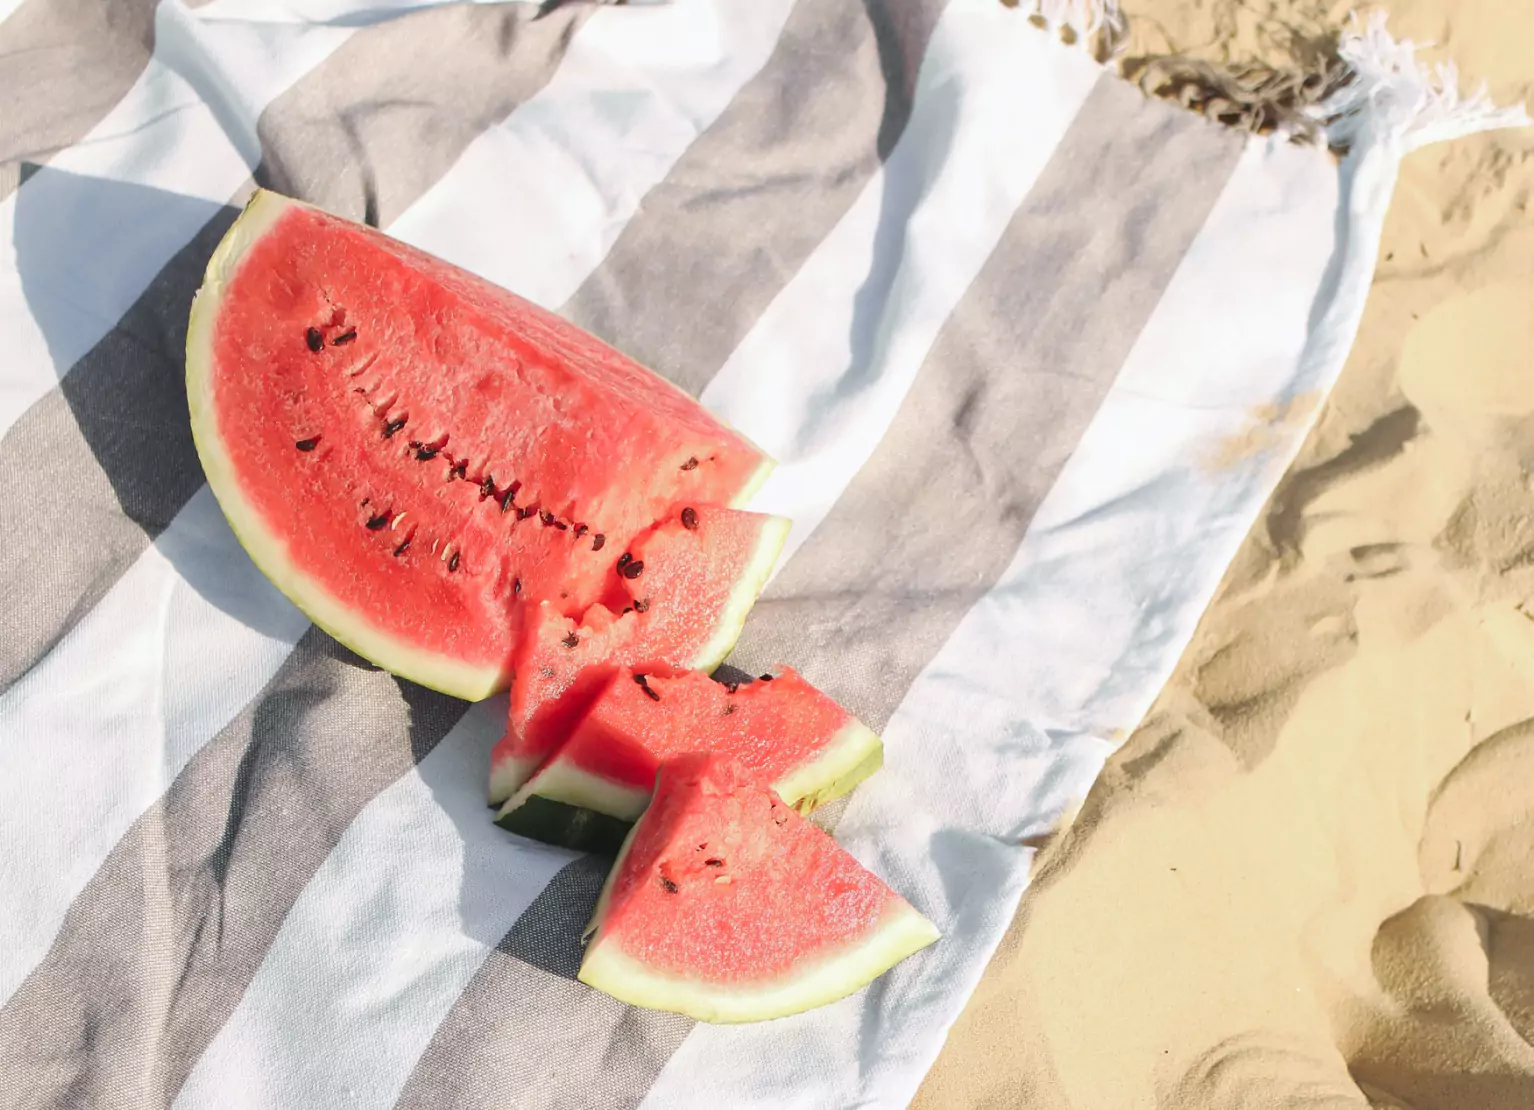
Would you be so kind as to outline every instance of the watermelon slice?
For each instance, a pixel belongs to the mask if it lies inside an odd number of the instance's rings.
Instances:
[[[618,556],[612,589],[578,619],[567,616],[551,603],[529,613],[515,656],[507,732],[492,754],[488,800],[497,805],[506,801],[568,734],[618,667],[635,666],[648,671],[713,670],[728,653],[787,536],[786,519],[725,508],[688,506],[643,534]]]
[[[800,1012],[845,997],[939,937],[935,927],[821,831],[727,758],[714,753],[691,753],[663,763],[652,803],[630,833],[602,891],[588,934],[592,937],[577,976],[584,982],[633,1005],[679,1012],[710,1023],[756,1021]]]
[[[546,603],[574,619],[617,592],[617,559],[681,508],[742,504],[772,466],[762,452],[669,383],[576,327],[517,296],[373,230],[260,189],[216,249],[192,307],[187,342],[187,387],[194,437],[208,480],[237,536],[260,568],[314,621],[369,660],[406,678],[460,697],[478,699],[507,684],[524,604]],[[700,612],[687,625],[700,644],[728,637]],[[723,597],[732,593],[713,566],[694,568]],[[715,606],[712,617],[734,619],[733,609]],[[742,575],[755,569],[746,559],[731,565]]]
[[[758,681],[726,686],[695,670],[669,675],[622,668],[609,678],[569,738],[504,805],[496,820],[511,832],[576,848],[616,850],[628,827],[648,806],[660,763],[672,756],[703,749],[734,757],[753,780],[772,786],[781,799],[804,813],[847,792],[881,766],[883,745],[873,732],[789,667]]]

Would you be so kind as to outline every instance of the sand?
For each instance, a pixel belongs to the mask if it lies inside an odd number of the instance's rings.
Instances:
[[[1424,149],[1407,159],[1387,226],[1374,287],[1353,356],[1301,454],[1253,529],[1162,698],[1110,764],[1072,824],[1039,854],[1035,880],[1012,929],[914,1105],[926,1110],[1023,1107],[1128,1110],[1151,1107],[1514,1110],[1534,1109],[1534,217],[1534,132],[1512,130]],[[1534,102],[1534,5],[1518,0],[1396,0],[1391,30],[1440,45],[1467,76],[1486,76],[1499,103]],[[1137,49],[1187,49],[1216,60],[1282,53],[1288,25],[1338,24],[1343,9],[1302,3],[1129,1]]]

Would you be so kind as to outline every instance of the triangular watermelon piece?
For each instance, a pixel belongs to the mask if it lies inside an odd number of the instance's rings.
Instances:
[[[797,1013],[845,997],[939,937],[936,927],[820,830],[730,760],[712,753],[691,753],[663,764],[651,805],[634,826],[606,882],[588,933],[592,937],[577,976],[585,983],[634,1005],[686,1014],[708,1022],[747,1022]]]
[[[682,506],[742,504],[772,465],[763,453],[670,383],[551,312],[380,232],[259,189],[214,253],[192,307],[187,338],[187,386],[193,435],[208,481],[234,531],[260,569],[315,622],[371,661],[401,676],[460,697],[479,699],[507,684],[523,606],[544,602],[574,619],[613,592],[616,560]]]
[[[789,525],[784,518],[698,504],[677,509],[618,554],[604,599],[574,619],[547,602],[528,614],[513,660],[514,671],[506,737],[494,748],[488,793],[491,804],[503,804],[566,737],[603,685],[621,665],[650,670],[715,669],[730,650],[782,547]]]
[[[627,828],[647,807],[661,762],[673,756],[702,749],[733,757],[754,780],[770,786],[788,804],[804,812],[843,795],[878,768],[883,758],[879,737],[790,667],[756,681],[725,685],[696,670],[671,674],[621,668],[608,679],[569,737],[501,809],[496,821],[514,833],[575,848],[616,850]],[[580,811],[612,819],[601,821]]]

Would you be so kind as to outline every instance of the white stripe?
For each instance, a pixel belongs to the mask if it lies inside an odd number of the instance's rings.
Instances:
[[[25,0],[0,0],[0,24],[25,2]]]
[[[945,939],[853,999],[749,1035],[700,1025],[670,1062],[643,1105],[671,1110],[777,1106],[792,1093],[804,1109],[907,1105],[1012,917],[1032,856],[1018,839],[1046,831],[1091,787],[1118,734],[1135,726],[1178,658],[1237,545],[1306,433],[1304,421],[1276,429],[1260,456],[1220,469],[1210,465],[1228,444],[1254,427],[1253,406],[1330,387],[1343,362],[1346,321],[1311,330],[1309,315],[1336,245],[1337,170],[1314,151],[1257,139],[1251,142],[1002,578],[968,614],[912,688],[885,729],[886,769],[858,791],[837,829],[838,840],[932,916]],[[797,1061],[792,1087],[763,1080],[782,1058]],[[1363,240],[1352,254],[1374,257],[1365,218]],[[845,1045],[861,1048],[856,1068],[847,1066]]]
[[[96,607],[45,659],[12,686],[0,701],[0,882],[6,912],[0,914],[0,1003],[4,1002],[47,951],[71,902],[96,871],[108,851],[205,742],[250,703],[309,624],[248,561],[229,557],[239,550],[210,492],[204,489]]]
[[[771,305],[703,393],[702,400],[779,461],[751,508],[790,517],[793,529],[777,565],[780,569],[816,528],[881,441],[951,310],[987,259],[1102,72],[1080,51],[1066,49],[996,4],[981,9],[953,8],[936,27],[919,79],[912,114],[900,144],[842,221]],[[878,312],[868,310],[872,290],[883,290]]]
[[[0,436],[53,387],[113,327],[163,267],[246,181],[260,156],[254,127],[262,109],[356,32],[354,28],[201,22],[221,9],[218,1],[191,16],[177,0],[165,0],[157,10],[155,53],[125,98],[80,142],[64,150],[0,204],[0,333],[6,337],[6,360],[0,380]]]
[[[506,930],[575,853],[541,846],[522,846],[492,823],[483,800],[489,748],[504,729],[505,699],[476,705],[414,771],[368,804],[295,902],[254,983],[187,1079],[174,1106],[228,1110],[272,1110],[277,1107],[390,1106],[442,1020],[441,999],[456,999]]]
[[[5,865],[62,854],[68,866],[28,868],[28,913],[0,919],[0,939],[11,941],[0,954],[0,1003],[48,949],[70,903],[136,817],[161,794],[188,759],[271,678],[305,627],[287,601],[263,581],[244,591],[237,621],[216,607],[172,631],[156,620],[159,595],[218,594],[203,581],[210,567],[226,567],[232,588],[257,572],[224,524],[205,486],[108,596],[121,600],[97,605],[35,671],[48,674],[0,695],[0,737],[21,727],[32,740],[15,751],[51,751],[65,737],[91,761],[79,774],[48,776],[49,760],[32,759],[28,775],[0,775],[0,812],[32,816],[6,843]],[[632,84],[632,101],[643,108],[612,119],[590,118],[580,140],[617,165],[604,181],[621,210],[539,215],[570,228],[573,239],[599,241],[592,227],[617,231],[655,172],[656,149],[669,150],[673,162],[698,130],[672,126],[679,117],[704,125],[713,117],[687,100],[696,94],[716,115],[771,51],[773,37],[739,51],[742,35],[763,31],[765,5],[740,8],[724,0],[699,0],[677,8],[670,30],[684,34],[675,20],[686,17],[728,55],[695,49],[691,66],[674,70],[653,44],[631,61],[620,49],[624,22],[666,14],[605,8],[595,14],[569,48],[575,54],[595,25],[601,66],[588,59],[580,84],[557,78],[543,92],[575,106],[590,101],[600,89],[622,93],[619,72]],[[582,171],[567,163],[531,163],[510,174],[469,158],[455,166],[442,188],[469,207],[414,219],[417,242],[431,250],[433,231],[475,223],[462,215],[506,205],[532,211],[530,199],[582,194],[580,181],[558,182]],[[540,256],[515,246],[516,238],[492,242],[492,256],[510,256],[531,286],[555,273],[576,284],[601,256]],[[651,148],[633,161],[631,178],[610,152],[636,136]],[[180,644],[200,642],[203,620],[212,620],[223,653],[184,652]],[[184,534],[198,537],[196,561],[166,560],[162,552]],[[155,637],[124,653],[124,629],[153,629]],[[129,783],[118,779],[116,768],[145,761],[144,776]],[[85,713],[79,691],[114,709],[111,715]],[[517,143],[520,109],[497,129]],[[164,725],[115,728],[115,720],[155,722],[164,716]],[[532,113],[531,129],[543,129],[547,108]],[[778,27],[786,16],[788,0],[774,0]],[[101,669],[102,658],[119,658],[123,667]],[[199,703],[211,691],[226,691],[212,705]],[[263,36],[292,34],[281,26],[262,30]],[[157,582],[158,595],[129,584]],[[275,647],[268,630],[284,629]]]

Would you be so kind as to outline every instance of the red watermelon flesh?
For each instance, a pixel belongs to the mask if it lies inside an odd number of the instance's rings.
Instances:
[[[593,934],[578,975],[582,981],[632,1004],[687,1014],[700,1020],[722,1022],[755,1021],[799,1012],[848,995],[939,936],[932,924],[833,841],[733,761],[714,753],[694,753],[667,760],[660,771],[653,801],[633,829],[605,885],[588,933]]]
[[[713,670],[729,652],[787,534],[788,522],[782,518],[711,506],[686,506],[638,538],[617,559],[601,604],[590,606],[579,620],[565,615],[549,602],[530,610],[514,658],[507,733],[493,751],[488,799],[499,806],[518,790],[546,756],[563,742],[603,685],[620,666],[633,666],[652,671]]]
[[[697,671],[649,673],[623,667],[607,679],[569,737],[504,806],[496,820],[512,832],[565,844],[561,807],[578,807],[632,823],[648,804],[660,764],[667,758],[703,749],[733,757],[753,780],[773,787],[782,800],[804,812],[844,794],[879,767],[883,750],[877,735],[792,669],[784,667],[776,675],[738,685],[720,683]]]
[[[188,387],[194,434],[209,482],[235,531],[262,570],[320,625],[386,669],[462,697],[481,698],[507,681],[521,602],[545,602],[574,617],[613,592],[616,559],[678,505],[729,505],[745,498],[771,465],[761,452],[669,383],[576,327],[520,297],[373,230],[260,190],[215,253],[193,307],[188,336]]]

